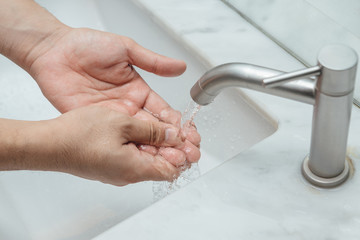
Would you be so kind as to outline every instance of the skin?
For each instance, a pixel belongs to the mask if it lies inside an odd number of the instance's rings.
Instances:
[[[0,120],[0,127],[2,131],[2,137],[0,147],[0,170],[19,170],[23,169],[34,170],[59,171],[68,173],[85,178],[104,182],[119,186],[146,180],[171,180],[178,176],[180,170],[158,153],[152,154],[139,150],[136,145],[138,143],[161,147],[182,146],[184,142],[177,128],[169,124],[138,120],[113,110],[98,106],[87,106],[68,112],[55,119],[36,122],[8,120],[4,119]]]
[[[69,173],[82,177],[122,186],[131,183],[147,180],[170,180],[178,175],[180,166],[190,162],[197,162],[200,157],[199,145],[200,137],[193,125],[181,131],[180,120],[181,114],[173,109],[157,94],[153,91],[133,68],[133,65],[160,76],[178,76],[186,70],[186,64],[182,61],[162,56],[145,49],[129,38],[109,33],[88,29],[75,29],[63,24],[48,12],[31,0],[0,0],[0,6],[7,6],[0,9],[0,52],[24,69],[35,79],[45,96],[63,115],[53,120],[34,122],[19,121],[0,119],[0,147],[0,169],[5,170],[23,169],[60,171]],[[169,144],[166,139],[170,132],[174,132],[177,140]],[[137,137],[141,131],[147,132],[143,138]],[[118,120],[121,126],[117,126],[114,119]],[[107,141],[98,142],[99,138]],[[128,127],[134,124],[138,127]]]

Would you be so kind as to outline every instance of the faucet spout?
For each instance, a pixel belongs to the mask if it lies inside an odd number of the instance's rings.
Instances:
[[[276,70],[245,63],[228,63],[216,67],[210,70],[203,75],[191,89],[190,94],[193,100],[200,105],[206,105],[212,102],[217,95],[225,88],[232,87],[240,87],[254,90],[306,103],[313,105],[315,103],[316,85],[316,79],[307,78],[301,79],[283,84],[282,85],[270,88],[264,87],[263,82],[264,79],[276,76],[283,73],[283,72]]]
[[[225,88],[232,87],[240,87],[254,90],[314,105],[310,152],[308,157],[304,160],[302,167],[303,176],[312,184],[322,187],[334,187],[343,183],[349,176],[349,166],[346,154],[346,149],[352,106],[353,95],[358,58],[356,52],[347,46],[339,45],[328,45],[319,52],[317,66],[284,74],[279,71],[254,65],[241,63],[232,63],[221,65],[210,70],[203,75],[192,88],[190,92],[191,96],[195,102],[201,105],[206,105],[212,102],[217,95]],[[316,75],[318,78],[301,78]]]

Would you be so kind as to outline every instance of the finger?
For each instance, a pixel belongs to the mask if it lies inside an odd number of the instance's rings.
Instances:
[[[177,178],[180,174],[180,169],[177,168],[167,161],[161,156],[160,155],[152,156],[149,154],[141,154],[146,156],[142,158],[143,162],[143,166],[138,170],[138,178],[140,178],[142,182],[143,181],[151,180],[156,181],[172,181]]]
[[[158,154],[158,148],[155,147],[155,146],[140,144],[139,146],[138,144],[138,149],[142,151],[146,152],[154,156],[157,154]]]
[[[137,118],[128,117],[126,123],[121,124],[121,129],[122,135],[127,142],[131,142],[156,146],[179,146],[183,145],[183,141],[181,137],[180,130],[172,125],[159,122],[148,121],[144,121],[136,119]]]
[[[186,160],[186,155],[180,150],[179,150],[172,148],[161,148],[159,149],[153,146],[147,145],[140,145],[138,149],[149,153],[153,155],[154,156],[159,153],[162,156],[169,162],[173,164],[175,166],[182,166]],[[143,110],[139,110],[133,117],[141,120],[148,121],[153,121],[157,122],[160,120],[154,116],[150,113]],[[185,137],[182,139],[185,140]]]
[[[148,121],[159,122],[159,119],[151,113],[147,111],[143,110],[139,110],[133,117],[139,119],[139,120]],[[141,148],[138,149],[143,150],[150,153],[154,153],[155,151],[156,150],[150,148],[154,148],[157,149],[155,147],[148,145],[141,145]],[[182,141],[186,140],[184,135],[180,133],[181,135]]]
[[[137,66],[146,71],[154,73],[161,76],[177,76],[183,73],[186,69],[186,63],[183,61],[163,56],[155,53],[141,46],[134,41],[129,38],[126,43],[128,50],[128,55],[132,64]]]
[[[133,117],[135,118],[146,121],[150,121],[159,122],[161,117],[156,114],[150,113],[149,111],[141,110],[140,109]],[[183,133],[182,129],[180,132],[180,135],[183,142],[186,138],[186,133]],[[200,140],[200,136],[196,131],[195,134],[193,138],[194,138],[196,142],[198,138]],[[180,123],[177,119],[176,122],[174,125],[179,128],[180,128]],[[181,114],[179,112],[179,115],[176,115],[175,118],[180,118]],[[192,130],[189,134],[193,134]],[[200,142],[198,139],[199,142],[199,143],[195,144],[197,146]]]
[[[186,160],[186,156],[184,152],[180,150],[170,147],[161,147],[158,153],[166,160],[176,167],[182,166],[185,164]]]
[[[132,183],[151,180],[156,181],[171,181],[177,178],[180,174],[180,170],[164,159],[162,156],[158,155],[153,156],[148,153],[140,151],[131,145],[126,149],[130,152],[130,157],[128,157],[128,162],[132,162],[132,163],[127,170],[125,174],[127,183]]]
[[[186,140],[184,145],[180,147],[177,147],[177,149],[181,150],[185,153],[187,161],[188,161],[191,163],[198,162],[200,158],[201,154],[199,148],[198,148],[191,143],[190,141]]]
[[[186,123],[182,129],[181,132],[182,135],[194,145],[198,147],[201,141],[201,137],[196,128],[193,124],[190,124]]]
[[[158,94],[153,91],[151,91],[148,96],[145,102],[144,107],[145,110],[148,111],[155,116],[156,116],[162,121],[172,124],[180,129],[181,125],[181,113],[171,108],[169,104],[161,98]]]

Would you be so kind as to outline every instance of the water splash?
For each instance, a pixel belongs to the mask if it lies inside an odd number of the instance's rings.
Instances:
[[[183,128],[190,127],[193,122],[196,115],[199,111],[201,107],[200,105],[191,100],[188,105],[188,106],[182,115],[181,122],[182,122],[182,126]]]
[[[189,168],[183,169],[183,170],[178,178],[171,182],[164,181],[160,182],[154,182],[153,185],[154,202],[160,200],[165,197],[171,193],[176,191],[191,182],[198,178],[201,175],[198,163],[192,163]]]
[[[164,182],[154,182],[153,187],[154,201],[158,201],[171,193],[179,189],[198,178],[201,175],[198,163],[191,163],[193,164],[187,163],[182,169],[180,176],[172,182],[162,181]],[[200,110],[201,106],[191,100],[188,105],[188,106],[182,115],[181,124],[183,129],[191,127],[193,124],[194,119],[196,115]]]

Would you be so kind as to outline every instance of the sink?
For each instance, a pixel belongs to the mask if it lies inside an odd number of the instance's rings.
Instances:
[[[61,173],[32,171],[0,172],[0,239],[88,239],[98,235],[153,203],[152,182],[145,182],[122,187],[117,187],[83,179],[70,175]],[[152,88],[162,96],[174,108],[184,112],[190,99],[189,91],[193,84],[210,66],[202,56],[197,55],[192,47],[176,38],[160,23],[133,1],[101,0],[82,0],[75,3],[70,0],[61,1],[62,8],[58,8],[59,3],[44,1],[39,1],[59,18],[72,26],[79,24],[86,27],[93,27],[131,37],[143,46],[161,54],[185,60],[188,65],[187,71],[182,76],[174,78],[164,78],[139,70],[139,72]],[[263,109],[256,104],[245,94],[236,88],[221,93],[211,106],[202,108],[195,120],[198,129],[202,136],[202,156],[199,163],[200,171],[204,174],[274,133],[277,129],[277,121]],[[0,91],[2,98],[0,105],[1,117],[28,120],[36,120],[52,118],[60,115],[42,95],[34,81],[24,72],[2,56],[0,60],[1,71],[0,78],[4,86]]]

